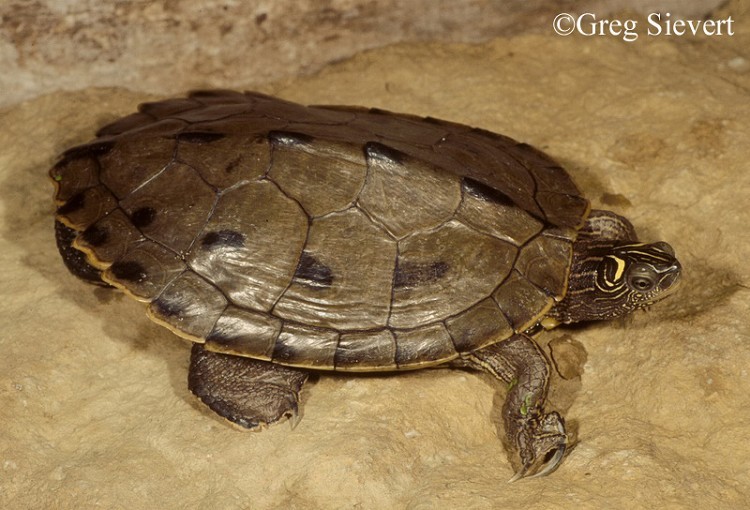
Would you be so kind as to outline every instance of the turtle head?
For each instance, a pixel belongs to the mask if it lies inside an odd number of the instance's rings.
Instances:
[[[622,307],[629,311],[645,307],[670,295],[677,287],[680,280],[681,267],[671,246],[664,241],[651,244],[631,244],[615,247],[602,261],[598,272],[599,280],[608,287],[603,287],[611,298],[620,302]]]
[[[584,321],[611,319],[628,314],[635,310],[645,308],[671,294],[677,287],[680,280],[681,267],[671,246],[665,242],[658,242],[650,244],[628,242],[603,247],[601,246],[576,255],[569,281],[568,295],[548,314],[557,322],[568,323]]]

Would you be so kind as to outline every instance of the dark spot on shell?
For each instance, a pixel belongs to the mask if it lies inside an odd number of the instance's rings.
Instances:
[[[148,276],[143,265],[135,261],[119,261],[112,264],[109,270],[117,279],[134,282],[141,282]]]
[[[96,225],[90,225],[82,234],[82,238],[85,243],[91,246],[97,247],[103,245],[108,241],[109,237],[109,233],[106,229]]]
[[[448,271],[450,267],[446,262],[439,261],[428,263],[402,262],[400,260],[397,264],[394,275],[394,288],[398,289],[414,287],[434,282],[443,277]]]
[[[291,346],[285,345],[284,343],[277,341],[274,346],[272,356],[272,360],[278,362],[286,362],[299,359],[300,355],[299,350]]]
[[[211,331],[206,338],[206,342],[213,342],[222,345],[227,345],[232,341],[238,338],[236,334],[232,334],[228,332],[226,328],[218,328],[215,326]]]
[[[326,288],[331,286],[333,282],[333,274],[331,268],[323,264],[307,252],[302,252],[294,277],[300,284],[315,288]]]
[[[226,165],[225,170],[226,173],[229,174],[233,173],[240,165],[242,161],[242,157],[237,157]]]
[[[428,123],[435,124],[444,125],[446,121],[429,116],[423,118],[423,121]]]
[[[493,188],[471,178],[464,177],[462,180],[462,188],[464,192],[485,201],[492,202],[502,205],[514,207],[513,201],[505,194]]]
[[[57,212],[61,215],[66,215],[80,210],[84,207],[85,201],[84,191],[78,193],[73,196],[64,204],[58,208]]]
[[[177,135],[178,142],[182,142],[198,144],[211,143],[226,137],[225,133],[215,132],[207,132],[197,131],[195,132],[184,132]]]
[[[272,143],[280,145],[308,145],[314,142],[315,138],[309,135],[301,133],[284,131],[269,131],[268,138]]]
[[[156,216],[156,211],[154,208],[145,206],[147,207],[141,207],[133,211],[131,215],[130,215],[132,222],[135,227],[140,228],[145,227],[152,223]]]
[[[72,247],[72,243],[79,234],[79,232],[65,225],[58,221],[55,221],[55,234],[58,249],[68,270],[76,276],[86,281],[99,285],[107,285],[101,279],[101,272],[89,264],[84,253]]]
[[[166,317],[176,317],[180,315],[181,309],[180,303],[175,301],[171,301],[162,296],[153,301],[152,305],[161,316]]]
[[[371,108],[367,111],[370,113],[373,114],[384,115],[388,115],[392,113],[388,111],[378,108]]]
[[[221,247],[234,247],[236,248],[243,247],[245,242],[245,235],[239,232],[227,229],[224,230],[208,232],[202,239],[202,246],[206,249],[211,249]]]
[[[404,153],[392,148],[378,142],[367,142],[364,147],[364,150],[366,157],[388,162],[394,164],[403,164],[405,157]]]

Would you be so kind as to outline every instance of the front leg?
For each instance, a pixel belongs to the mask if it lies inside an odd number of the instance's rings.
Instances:
[[[525,477],[545,476],[555,470],[561,462],[568,443],[563,420],[557,412],[544,413],[544,406],[548,389],[550,364],[536,343],[526,335],[518,334],[505,341],[462,356],[460,364],[485,371],[508,385],[508,391],[502,412],[506,435],[512,451],[511,462],[517,469],[512,481]]]

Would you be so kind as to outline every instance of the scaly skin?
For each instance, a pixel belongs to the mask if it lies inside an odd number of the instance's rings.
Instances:
[[[524,334],[517,334],[507,340],[463,356],[456,364],[484,371],[508,385],[508,391],[502,412],[506,435],[510,450],[510,459],[517,471],[511,482],[523,477],[543,476],[555,470],[562,459],[568,443],[563,420],[557,412],[545,413],[543,409],[548,389],[550,364],[534,340]]]

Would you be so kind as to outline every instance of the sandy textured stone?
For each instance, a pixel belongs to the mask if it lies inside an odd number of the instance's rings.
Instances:
[[[310,77],[262,88],[288,99],[310,102],[362,104],[464,122],[513,136],[543,149],[564,164],[597,207],[609,207],[629,217],[645,240],[665,239],[674,246],[686,271],[683,286],[673,298],[627,320],[547,334],[547,339],[569,334],[588,351],[579,395],[565,415],[581,441],[553,476],[506,485],[511,470],[497,435],[499,397],[485,379],[466,373],[435,369],[390,377],[324,377],[303,392],[304,418],[293,432],[284,424],[255,435],[239,432],[202,410],[186,389],[188,345],[146,318],[143,306],[123,296],[83,284],[65,271],[53,243],[51,187],[45,174],[60,149],[89,139],[97,126],[154,97],[110,88],[46,95],[0,112],[0,302],[0,424],[0,498],[4,509],[57,508],[476,508],[738,508],[750,507],[750,326],[747,207],[750,200],[747,142],[750,137],[749,13],[736,3],[731,12],[741,25],[732,39],[644,38],[630,45],[613,38],[563,38],[547,35],[524,36],[478,45],[402,45],[361,54]],[[559,395],[562,408],[570,404],[570,395]]]
[[[559,0],[319,0],[186,0],[159,2],[120,0],[113,2],[93,2],[89,0],[4,0],[0,5],[0,106],[60,89],[73,90],[90,86],[117,86],[159,94],[175,94],[191,88],[223,87],[252,88],[271,81],[317,71],[327,64],[351,56],[357,52],[402,41],[437,40],[459,42],[480,42],[502,35],[519,34],[530,30],[551,33],[551,21],[562,10],[579,13],[592,12],[602,19],[623,9],[644,14],[653,11],[653,0],[581,0],[561,8]],[[659,0],[658,9],[678,15],[701,18],[724,0]]]

